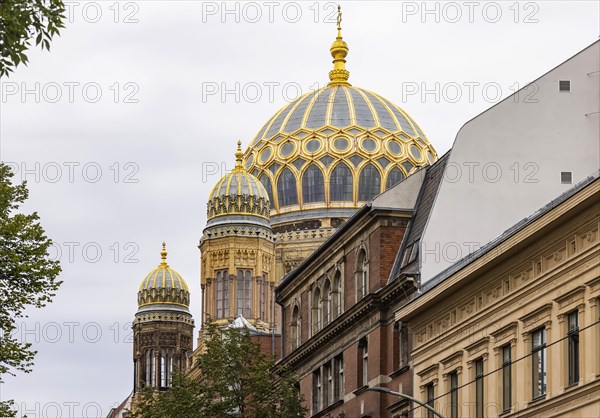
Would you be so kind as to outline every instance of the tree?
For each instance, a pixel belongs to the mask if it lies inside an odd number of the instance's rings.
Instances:
[[[227,328],[221,329],[211,322],[206,327],[206,337],[203,343],[203,350],[196,360],[199,376],[197,381],[181,374],[176,374],[170,391],[158,392],[147,389],[141,396],[141,401],[133,414],[133,418],[152,418],[175,417],[187,418],[198,417],[216,418],[236,416],[242,418],[258,418],[303,417],[306,412],[293,377],[289,374],[275,375],[273,369],[274,363],[272,358],[261,351],[259,345],[253,342],[245,330]]]
[[[40,308],[49,303],[62,282],[56,280],[61,270],[58,261],[50,259],[48,250],[52,244],[39,223],[38,213],[24,214],[18,210],[28,197],[28,190],[25,182],[17,185],[12,184],[13,173],[7,165],[0,163],[0,384],[4,374],[15,375],[16,371],[28,373],[31,369],[36,352],[31,349],[31,344],[18,341],[13,334],[16,328],[16,319],[26,317],[24,311],[29,306]],[[0,416],[15,416],[11,408],[13,401],[0,401]]]
[[[28,59],[25,53],[31,46],[31,40],[35,38],[35,45],[41,45],[42,49],[50,50],[50,42],[55,35],[59,35],[59,29],[64,28],[63,22],[65,18],[65,8],[63,0],[1,0],[0,5],[0,77],[9,75],[13,68],[22,63],[27,64]]]

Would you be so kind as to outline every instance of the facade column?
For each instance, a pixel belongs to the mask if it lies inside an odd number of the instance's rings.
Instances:
[[[593,298],[589,299],[589,305],[590,307],[583,323],[584,326],[593,325],[588,330],[581,333],[582,334],[588,333],[588,337],[582,342],[580,341],[581,358],[591,353],[590,358],[585,360],[586,362],[587,368],[581,368],[580,376],[583,384],[595,380],[600,373],[600,356],[598,355],[600,336],[600,312],[600,302],[598,297]]]

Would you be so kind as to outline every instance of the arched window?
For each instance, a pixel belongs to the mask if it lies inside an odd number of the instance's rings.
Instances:
[[[356,277],[357,285],[357,292],[358,300],[362,298],[367,294],[368,286],[368,261],[365,250],[361,249],[358,254],[357,263]]]
[[[373,164],[369,163],[362,170],[359,177],[359,194],[358,201],[369,201],[381,192],[381,177],[379,172]]]
[[[167,355],[165,349],[161,349],[160,360],[160,388],[161,386],[163,388],[167,386]]]
[[[285,168],[278,178],[277,183],[278,202],[280,207],[284,206],[295,205],[298,203],[298,200],[296,184],[296,179],[293,173],[289,168]]]
[[[386,184],[386,190],[392,187],[403,180],[405,178],[404,175],[400,169],[396,167],[394,167],[388,174]]]
[[[247,318],[251,318],[251,303],[252,299],[251,294],[251,290],[252,282],[251,277],[252,273],[251,270],[243,269],[238,269],[237,276],[237,287],[236,291],[237,295],[237,316],[243,316]]]
[[[324,180],[322,172],[315,164],[311,164],[304,173],[302,179],[302,183],[303,203],[324,202],[325,198],[324,187]]]
[[[229,285],[228,270],[221,270],[216,272],[217,312],[216,318],[225,318],[229,316]]]
[[[333,318],[337,317],[341,314],[342,306],[342,291],[341,286],[342,284],[340,271],[336,271],[333,281],[332,294],[332,312]]]
[[[321,300],[321,295],[320,290],[317,286],[313,293],[312,304],[312,335],[316,334],[321,328],[321,307],[322,309]]]
[[[352,173],[348,166],[345,163],[341,162],[334,169],[330,176],[330,201],[353,201],[353,186]]]
[[[300,344],[301,327],[300,322],[300,313],[299,308],[296,304],[293,309],[292,315],[291,330],[291,337],[292,349],[297,348]]]
[[[154,387],[156,383],[155,363],[154,350],[146,350],[146,377],[145,382],[147,386]]]
[[[331,321],[332,317],[332,290],[331,285],[329,280],[326,280],[323,287],[322,311],[323,319],[323,326],[327,325]]]
[[[266,173],[261,175],[259,179],[265,188],[267,192],[269,199],[271,208],[275,207],[274,206],[274,200],[273,195],[272,184],[268,174],[267,175]]]
[[[160,387],[163,388],[170,387],[172,383],[173,363],[173,354],[170,350],[162,349],[160,357]]]

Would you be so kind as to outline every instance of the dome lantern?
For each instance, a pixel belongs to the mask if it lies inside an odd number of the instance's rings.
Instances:
[[[330,50],[333,60],[334,68],[329,73],[330,82],[327,86],[338,85],[350,85],[348,82],[350,72],[345,67],[346,60],[345,59],[349,50],[347,43],[343,39],[341,33],[341,19],[342,21],[341,5],[338,5],[337,28],[337,35],[336,39],[331,46]]]

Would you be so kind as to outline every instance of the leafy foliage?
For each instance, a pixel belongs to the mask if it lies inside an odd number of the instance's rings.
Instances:
[[[7,165],[0,163],[0,384],[4,374],[15,375],[16,371],[28,373],[31,369],[36,352],[31,349],[31,344],[20,342],[12,335],[16,328],[16,320],[25,316],[24,311],[27,306],[43,307],[50,302],[61,283],[57,278],[61,270],[59,262],[50,259],[48,251],[52,243],[40,225],[37,213],[25,214],[19,212],[20,207],[28,197],[28,191],[25,183],[13,185],[11,181],[13,174]],[[0,416],[10,416],[11,401],[0,402]]]
[[[253,342],[248,334],[242,330],[229,328],[219,329],[213,322],[206,325],[206,336],[203,342],[202,352],[196,359],[199,375],[196,380],[180,374],[174,377],[172,388],[165,392],[154,392],[148,388],[141,396],[141,401],[133,415],[134,418],[153,418],[176,417],[187,418],[198,417],[217,418],[234,416],[244,418],[258,418],[303,417],[306,412],[292,376],[285,374],[277,377],[273,371],[274,361],[261,351],[259,345]]]
[[[59,30],[64,27],[63,22],[65,18],[65,7],[62,0],[1,0],[0,5],[0,77],[9,75],[13,68],[22,63],[26,65],[28,61],[26,51],[31,47],[31,40],[35,38],[35,46],[40,45],[42,49],[50,50],[50,42],[55,35],[59,35]]]

